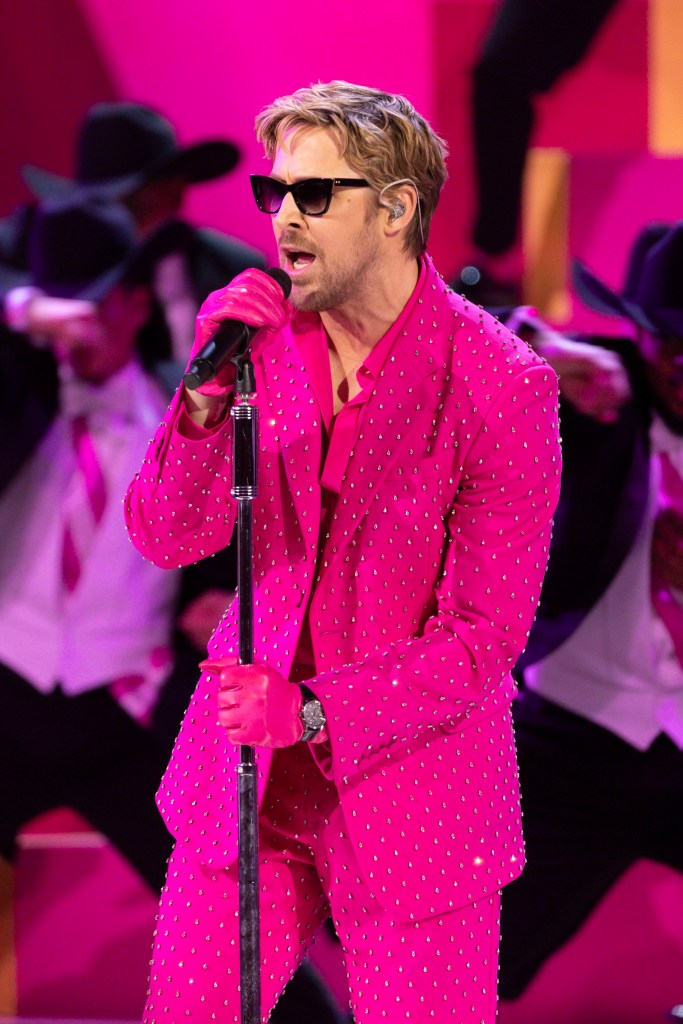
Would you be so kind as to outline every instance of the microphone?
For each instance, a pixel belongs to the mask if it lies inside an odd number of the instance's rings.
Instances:
[[[222,367],[233,358],[243,354],[260,327],[246,324],[242,321],[226,319],[218,327],[212,338],[204,345],[193,359],[183,378],[184,385],[190,390],[194,390],[216,377]],[[291,280],[284,270],[277,267],[264,271],[280,285],[285,301],[289,296],[292,286]]]

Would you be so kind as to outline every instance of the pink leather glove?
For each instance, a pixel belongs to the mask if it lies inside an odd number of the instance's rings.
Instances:
[[[304,731],[303,723],[299,716],[303,703],[300,688],[287,680],[273,668],[263,664],[241,665],[235,656],[225,657],[203,661],[200,667],[206,671],[218,675],[218,721],[227,731],[227,737],[231,743],[275,748],[293,745],[301,739]]]
[[[262,270],[250,268],[236,276],[226,287],[210,293],[200,308],[196,321],[196,329],[189,364],[205,343],[211,339],[222,321],[228,319],[237,320],[253,326],[274,330],[281,328],[290,318],[292,309],[284,299],[281,286]],[[222,395],[234,385],[235,373],[234,365],[230,362],[222,368],[214,379],[201,385],[197,390],[201,394],[212,396]]]

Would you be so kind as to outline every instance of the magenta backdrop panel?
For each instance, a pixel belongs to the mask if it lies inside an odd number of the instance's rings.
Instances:
[[[648,0],[620,0],[594,40],[583,62],[566,74],[548,95],[540,99],[534,144],[543,147],[560,147],[572,153],[646,152],[648,147]]]
[[[26,163],[34,163],[60,173],[70,173],[72,164],[73,138],[88,104],[116,98],[116,88],[109,75],[106,53],[94,38],[78,0],[22,0],[22,3],[3,3],[0,42],[0,136],[3,156],[0,160],[0,217],[29,195],[20,178],[20,167]]]
[[[308,0],[290,6],[271,0],[240,4],[230,0],[178,0],[172,4],[156,0],[80,0],[94,35],[107,54],[109,69],[121,97],[139,100],[163,109],[175,123],[184,142],[211,136],[226,136],[238,142],[245,153],[242,165],[224,181],[192,189],[186,211],[193,221],[230,231],[274,256],[270,220],[256,210],[249,187],[247,174],[267,166],[253,138],[253,119],[260,108],[275,97],[317,80],[344,79],[403,93],[428,117],[432,111],[430,0],[373,0],[346,0],[342,8]]]

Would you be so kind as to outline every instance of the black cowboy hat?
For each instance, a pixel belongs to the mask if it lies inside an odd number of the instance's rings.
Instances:
[[[636,239],[631,252],[623,292],[618,292],[608,287],[581,263],[575,260],[573,267],[573,283],[578,294],[585,304],[601,313],[626,318],[648,331],[657,335],[683,337],[683,221],[673,224],[654,223],[643,229]]]
[[[112,199],[122,199],[154,179],[179,176],[189,183],[203,182],[225,175],[237,165],[240,155],[236,145],[226,140],[208,140],[186,147],[179,146],[174,128],[164,116],[146,106],[131,102],[99,103],[90,108],[80,128],[77,144],[76,172],[73,180],[27,165],[21,171],[27,185],[36,196],[42,199],[58,196],[77,188]]]
[[[117,283],[145,283],[151,280],[157,262],[168,253],[181,250],[192,243],[193,233],[189,226],[179,221],[168,222],[141,240],[132,215],[121,205],[96,197],[75,196],[44,203],[35,213],[28,237],[28,283],[55,297],[76,298],[99,302]]]

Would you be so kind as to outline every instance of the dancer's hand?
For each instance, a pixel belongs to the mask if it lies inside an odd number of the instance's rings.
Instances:
[[[617,353],[599,346],[565,338],[553,331],[547,331],[538,335],[534,347],[547,361],[558,375],[560,394],[576,407],[578,411],[603,423],[613,423],[617,421],[622,407],[632,396],[631,387],[625,367]]]

